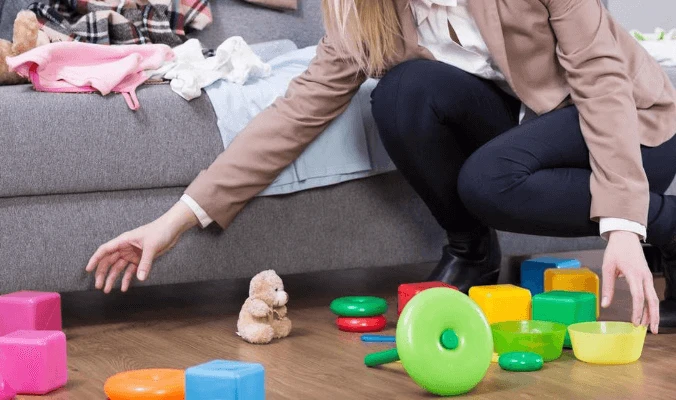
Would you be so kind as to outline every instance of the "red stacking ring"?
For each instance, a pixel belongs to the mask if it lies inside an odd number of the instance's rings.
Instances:
[[[387,323],[386,318],[382,316],[370,317],[338,317],[336,323],[340,331],[365,333],[370,332],[378,332],[384,329]]]

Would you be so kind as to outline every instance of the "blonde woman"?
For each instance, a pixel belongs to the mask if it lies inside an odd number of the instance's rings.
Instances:
[[[668,280],[667,301],[662,303],[662,326],[676,324],[676,313],[676,200],[663,194],[676,174],[676,92],[657,63],[611,18],[598,0],[323,0],[326,31],[310,68],[291,83],[286,96],[258,115],[221,156],[188,187],[181,201],[156,221],[122,235],[97,249],[86,269],[96,273],[96,287],[108,292],[122,274],[122,291],[126,291],[135,275],[145,281],[154,259],[170,249],[187,229],[215,222],[225,229],[250,199],[266,188],[347,105],[366,76],[382,78],[373,94],[373,113],[386,148],[396,165],[448,233],[449,243],[430,279],[443,279],[466,291],[471,285],[496,283],[501,255],[494,229],[537,235],[574,237],[600,235],[607,240],[603,270],[602,306],[607,307],[612,299],[616,277],[625,276],[633,297],[631,321],[659,331],[660,305],[641,246],[642,239],[660,248],[666,261]]]

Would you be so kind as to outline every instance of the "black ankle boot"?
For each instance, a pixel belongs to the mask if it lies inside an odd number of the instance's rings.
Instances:
[[[442,258],[428,279],[428,281],[440,281],[456,286],[462,293],[467,293],[472,286],[497,284],[501,260],[501,252],[499,242],[495,230],[491,229],[478,237],[466,239],[449,237],[449,245],[444,247]]]
[[[672,254],[664,252],[663,257],[664,276],[666,281],[665,300],[660,303],[660,328],[676,328],[676,251]]]

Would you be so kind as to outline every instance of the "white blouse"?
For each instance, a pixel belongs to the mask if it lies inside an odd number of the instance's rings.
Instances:
[[[505,78],[495,64],[474,20],[469,12],[467,4],[468,0],[413,0],[411,5],[414,16],[418,26],[419,44],[429,49],[436,59],[488,80],[504,82]],[[459,39],[460,45],[451,39],[449,29],[449,22]]]

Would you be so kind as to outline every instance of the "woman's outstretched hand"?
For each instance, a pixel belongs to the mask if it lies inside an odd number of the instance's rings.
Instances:
[[[99,247],[91,258],[85,270],[90,273],[95,272],[95,288],[110,293],[121,274],[124,272],[121,288],[122,292],[127,291],[135,275],[141,281],[146,280],[151,270],[153,261],[174,247],[183,233],[199,223],[193,212],[183,202],[179,202],[166,213],[155,221],[123,234]]]
[[[603,268],[602,307],[606,308],[612,303],[616,278],[622,276],[626,278],[632,297],[632,323],[636,326],[642,325],[649,326],[653,333],[657,334],[659,323],[659,300],[653,282],[652,274],[647,264],[640,241],[639,236],[634,233],[622,231],[615,231],[610,234],[604,257]]]

